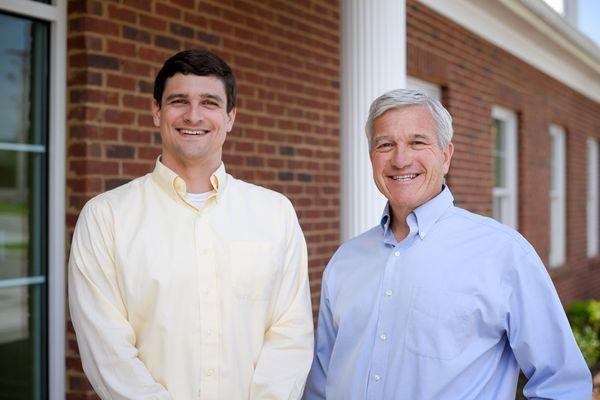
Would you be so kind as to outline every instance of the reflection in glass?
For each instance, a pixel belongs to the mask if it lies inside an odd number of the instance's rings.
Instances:
[[[41,178],[45,178],[44,169],[45,153],[7,151],[0,150],[0,280],[44,275],[43,266],[45,262],[45,245],[43,238],[45,234],[45,226],[41,199],[45,198],[45,188]]]
[[[45,296],[42,285],[31,285],[0,288],[0,350],[0,400],[21,400],[39,399],[42,391],[40,386],[39,361],[42,350],[42,337],[46,336],[45,330],[45,313],[41,305],[41,299]]]
[[[48,28],[45,24],[0,13],[0,110],[2,117],[2,123],[0,127],[0,143],[17,143],[44,144],[45,132],[39,122],[46,119],[45,95],[47,84],[47,62],[33,62],[37,58],[47,53]]]
[[[42,400],[46,395],[47,355],[46,331],[47,321],[46,279],[47,271],[47,188],[48,74],[48,44],[49,24],[0,13],[0,122],[0,221],[0,400]]]
[[[558,141],[556,135],[550,134],[550,155],[551,175],[551,191],[553,192],[557,190],[559,177],[558,171],[555,170],[556,168],[558,157]]]
[[[492,131],[494,147],[494,187],[506,187],[506,134],[504,124],[504,122],[500,120],[494,119],[492,126]]]

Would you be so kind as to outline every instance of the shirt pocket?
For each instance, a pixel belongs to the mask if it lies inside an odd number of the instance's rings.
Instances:
[[[457,292],[432,290],[415,286],[413,298],[408,320],[407,328],[406,346],[409,351],[417,355],[442,360],[451,360],[461,355],[474,335],[473,320],[474,303],[470,296]]]
[[[272,294],[278,273],[278,271],[275,260],[275,254],[273,246],[269,243],[256,241],[233,241],[230,245],[230,265],[231,285],[234,293],[238,298],[246,300],[264,301],[270,299]]]

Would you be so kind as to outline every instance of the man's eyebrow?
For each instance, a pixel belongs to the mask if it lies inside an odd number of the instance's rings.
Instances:
[[[171,101],[171,100],[183,98],[184,99],[188,98],[188,96],[187,94],[179,93],[174,93],[167,96],[166,101]]]
[[[379,136],[374,136],[372,139],[373,142],[379,142],[385,140],[387,140],[391,137],[388,135],[377,135]]]
[[[204,93],[200,95],[201,98],[206,99],[211,99],[216,101],[220,103],[224,103],[224,99],[220,96],[215,94],[208,93]]]
[[[198,96],[203,99],[210,99],[216,101],[220,103],[223,103],[224,101],[222,97],[218,95],[209,93],[203,93]],[[190,95],[183,93],[174,93],[167,96],[166,101],[169,101],[177,99],[188,99]]]
[[[430,140],[430,138],[426,135],[418,133],[416,133],[412,135],[412,139],[419,139],[426,140]]]

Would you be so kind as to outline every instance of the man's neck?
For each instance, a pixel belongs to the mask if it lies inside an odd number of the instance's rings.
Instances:
[[[161,161],[162,163],[173,171],[186,182],[186,191],[190,193],[204,193],[209,191],[212,189],[212,185],[210,181],[211,176],[219,167],[221,163],[220,159],[213,160],[194,163],[182,163],[167,157],[162,156]]]
[[[408,214],[399,217],[393,213],[391,221],[391,228],[395,238],[398,243],[408,236],[410,229],[406,221]]]

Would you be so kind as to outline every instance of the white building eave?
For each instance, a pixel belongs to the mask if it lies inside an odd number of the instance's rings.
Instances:
[[[541,0],[418,0],[422,3],[497,46],[505,50],[552,77],[595,101],[600,103],[600,48],[593,42],[570,25],[545,3]]]

